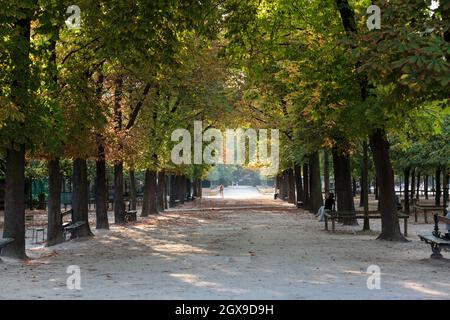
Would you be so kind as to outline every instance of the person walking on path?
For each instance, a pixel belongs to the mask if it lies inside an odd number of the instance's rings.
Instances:
[[[219,192],[221,196],[221,198],[224,198],[224,186],[221,184],[219,187]]]

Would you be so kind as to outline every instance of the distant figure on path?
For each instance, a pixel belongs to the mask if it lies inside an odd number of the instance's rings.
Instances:
[[[224,198],[224,186],[221,184],[219,187],[219,191],[222,198]]]

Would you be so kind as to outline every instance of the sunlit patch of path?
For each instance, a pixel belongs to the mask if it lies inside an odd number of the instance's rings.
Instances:
[[[270,198],[270,196],[261,194],[256,187],[246,186],[231,186],[233,187],[228,187],[224,188],[224,192],[223,197],[225,199],[255,199]],[[221,198],[220,194],[210,197],[213,198]]]

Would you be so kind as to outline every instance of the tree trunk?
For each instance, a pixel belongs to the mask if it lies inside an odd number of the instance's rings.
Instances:
[[[283,199],[284,201],[288,201],[289,199],[289,170],[287,169],[283,171],[282,183],[283,185]]]
[[[428,186],[429,188],[428,184],[429,176],[427,175],[425,175],[424,180],[424,191],[425,199],[429,200],[427,199],[429,199],[428,190]]]
[[[417,180],[416,185],[417,183],[416,194],[416,200],[418,201],[420,198],[420,180],[421,174],[420,176],[420,172],[417,168]]]
[[[411,194],[410,198],[412,203],[413,203],[413,199],[415,198],[415,178],[416,168],[413,168],[411,171],[411,185],[410,190]]]
[[[156,202],[157,180],[157,173],[153,170],[147,169],[145,173],[144,195],[143,200],[143,206],[141,216],[146,217],[152,214],[158,214]]]
[[[381,239],[395,241],[403,241],[407,240],[401,235],[396,204],[394,182],[394,175],[389,155],[389,144],[384,129],[378,129],[371,133],[369,139],[375,165],[377,179],[379,184],[379,202],[382,218],[382,232],[378,238]],[[341,16],[343,26],[347,33],[357,33],[357,26],[354,12],[347,0],[335,0]],[[361,74],[359,78],[361,93],[362,102],[366,100],[369,92],[369,88],[367,75]]]
[[[98,148],[98,157],[96,161],[96,186],[95,190],[96,196],[95,195],[96,211],[96,229],[109,229],[108,212],[108,194],[106,178],[106,170],[105,151],[103,145],[100,144]]]
[[[310,187],[311,191],[310,204],[310,212],[316,213],[323,204],[322,191],[321,183],[320,166],[319,154],[317,151],[310,155],[310,182],[311,180]]]
[[[34,179],[30,178],[31,179],[25,178],[25,199],[29,199],[27,200],[26,201],[26,207],[28,206],[30,210],[33,210],[33,197],[32,190],[33,180]],[[28,200],[28,204],[27,202]]]
[[[187,201],[191,201],[192,199],[192,186],[191,179],[188,177],[186,177],[186,193]]]
[[[375,178],[375,183],[374,190],[375,200],[379,200],[379,187],[378,178]]]
[[[435,185],[436,183],[435,192],[435,205],[438,206],[440,205],[441,195],[441,172],[442,174],[441,168],[439,168],[436,170],[435,177]]]
[[[165,172],[164,177],[164,210],[168,209],[169,207],[168,201],[169,191],[169,177]]]
[[[179,199],[181,204],[185,204],[184,203],[186,199],[186,178],[184,175],[180,175],[182,176],[179,176],[179,186],[180,194]]]
[[[164,200],[165,180],[165,175],[164,171],[159,171],[158,174],[157,181],[157,211],[159,212],[164,211]]]
[[[368,201],[369,178],[368,177],[368,168],[369,164],[368,159],[368,145],[366,139],[363,143],[363,156],[361,166],[362,167],[361,172],[361,199],[363,199],[364,214],[364,218],[363,231],[366,231],[370,230],[369,210]]]
[[[278,199],[281,199],[282,201],[282,195],[281,197],[282,191],[282,185],[281,178],[282,172],[280,176],[280,174],[276,176],[276,189],[278,192]]]
[[[124,195],[124,183],[123,166],[123,162],[117,160],[114,165],[114,215],[116,224],[121,224],[125,223],[125,219],[124,212],[125,214]]]
[[[49,190],[48,203],[48,217],[47,240],[47,245],[50,246],[63,242],[62,224],[61,207],[61,199],[62,177],[60,167],[60,163],[58,158],[48,161]]]
[[[114,163],[114,215],[116,224],[121,224],[125,223],[125,219],[124,212],[125,214],[124,195],[124,182],[123,165],[123,161],[117,159]],[[114,129],[116,134],[120,134],[122,129],[122,105],[123,81],[122,76],[119,75],[114,82]],[[118,150],[118,156],[120,157],[123,146],[119,141]]]
[[[304,196],[302,180],[301,171],[301,165],[297,164],[295,164],[294,169],[295,180],[296,188],[296,203],[297,207],[301,207],[299,204],[299,202],[304,202]]]
[[[176,185],[176,176],[173,174],[172,173],[169,177],[169,206],[171,207],[175,207],[176,203],[177,194]]]
[[[409,192],[409,187],[410,173],[411,169],[412,168],[408,167],[404,169],[404,212],[405,214],[410,215],[410,211]]]
[[[338,211],[349,212],[354,212],[353,193],[351,173],[350,164],[350,158],[348,154],[341,152],[334,147],[332,151],[333,155],[333,160],[334,174],[336,178],[336,187],[337,203]],[[352,218],[344,219],[341,221],[346,225],[357,225],[356,217]]]
[[[25,246],[25,208],[26,204],[25,193],[25,145],[15,145],[14,140],[6,149],[5,195],[5,204],[3,234],[3,238],[13,238],[14,242],[5,247],[1,251],[1,255],[21,259],[26,259]],[[11,88],[10,97],[13,104],[17,107],[19,112],[23,109],[28,108],[29,99],[30,67],[31,63],[30,58],[30,47],[31,17],[33,14],[33,9],[23,8],[21,15],[13,22],[14,34],[9,40],[11,40],[12,47],[9,58],[14,64],[14,68],[11,69],[11,75],[8,80],[11,84]]]
[[[90,229],[88,218],[88,190],[87,171],[87,167],[86,160],[78,158],[73,160],[73,184],[72,207],[73,211],[72,216],[72,222],[76,222],[81,221],[86,223],[82,227],[78,228],[77,232],[73,234],[73,237],[84,237],[93,236],[93,235]]]
[[[199,179],[198,188],[198,194],[201,199],[202,197],[202,179]]]
[[[449,169],[444,168],[443,173],[443,204],[444,208],[446,208],[448,204],[449,200],[449,187],[450,171],[447,170]]]
[[[378,239],[393,241],[406,241],[406,240],[401,233],[399,224],[394,187],[394,175],[389,155],[389,144],[384,130],[378,129],[370,135],[370,144],[376,169],[377,179],[379,183],[380,209],[382,217],[382,231]]]
[[[288,185],[288,203],[290,203],[294,204],[295,202],[295,184],[294,173],[292,168],[288,168],[290,169],[287,169]]]
[[[304,203],[304,207],[305,209],[309,208],[310,202],[310,197],[309,186],[310,184],[309,179],[310,181],[309,172],[309,166],[308,164],[304,164],[303,167],[303,181]]]
[[[137,192],[136,185],[135,170],[133,169],[131,169],[129,173],[130,179],[130,210],[136,211],[135,210],[137,209]]]
[[[20,259],[26,259],[25,246],[25,149],[24,145],[18,145],[17,148],[7,148],[6,153],[5,192],[5,206],[4,217],[3,238],[13,238],[14,242],[3,248],[0,253],[4,256]]]
[[[360,190],[361,190],[360,194],[360,198],[359,207],[364,207],[364,200],[363,193],[367,191],[364,190],[363,175],[365,174],[364,170],[368,170],[367,169],[364,165],[364,159],[361,159],[360,170],[361,179],[360,182]],[[367,178],[368,180],[368,175]]]
[[[280,190],[279,195],[281,200],[285,201],[287,194],[286,171],[282,171],[279,181],[280,185]]]
[[[198,178],[194,178],[193,181],[193,198],[197,198],[198,196]]]
[[[324,152],[324,189],[325,193],[329,193],[330,191],[330,178],[329,159],[329,153],[328,149],[325,149]]]
[[[180,180],[180,176],[178,175],[174,175],[173,183],[174,189],[174,193],[175,205],[180,204],[181,193]]]

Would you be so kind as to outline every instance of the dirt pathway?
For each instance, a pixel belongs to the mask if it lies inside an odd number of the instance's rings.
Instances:
[[[7,260],[0,264],[0,299],[22,298],[41,299],[345,299],[374,299],[450,298],[450,261],[431,261],[429,248],[417,240],[416,231],[430,229],[431,225],[410,225],[410,243],[389,243],[375,240],[376,234],[363,235],[355,232],[361,228],[340,228],[341,232],[330,234],[322,230],[324,226],[309,213],[295,209],[269,197],[259,197],[252,200],[211,198],[186,204],[183,211],[179,209],[154,217],[139,219],[138,223],[126,227],[112,226],[110,231],[97,232],[93,239],[70,241],[51,248],[36,246],[27,252],[33,259],[26,263]],[[80,266],[82,290],[68,290],[66,268],[71,265]],[[375,264],[381,268],[381,290],[368,290],[367,285],[367,267]],[[373,229],[379,229],[379,225],[373,224]]]

